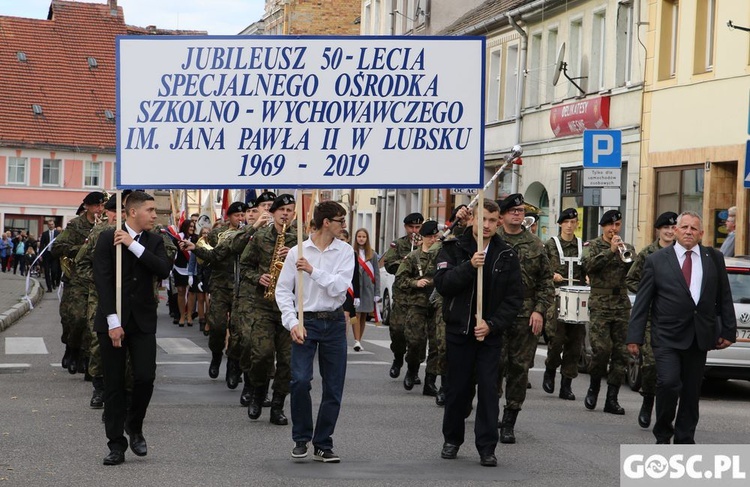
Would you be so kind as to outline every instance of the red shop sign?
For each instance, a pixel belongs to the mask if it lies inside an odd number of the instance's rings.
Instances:
[[[550,125],[555,137],[559,137],[577,134],[582,134],[585,129],[604,129],[609,128],[609,117],[610,101],[609,97],[597,97],[597,98],[581,100],[573,103],[557,106],[550,111]]]

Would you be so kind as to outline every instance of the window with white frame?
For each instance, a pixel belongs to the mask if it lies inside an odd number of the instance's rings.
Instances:
[[[406,31],[412,31],[415,26],[415,19],[414,15],[415,9],[415,0],[406,0],[406,11],[403,13],[406,17]]]
[[[546,85],[546,101],[550,103],[554,101],[555,87],[552,82],[557,71],[556,59],[558,48],[557,41],[558,43],[558,32],[557,28],[548,30],[547,36],[547,46],[546,50],[549,69]]]
[[[565,54],[568,59],[567,65],[568,69],[568,75],[574,78],[582,76],[581,71],[582,41],[582,18],[578,18],[570,23],[569,41],[570,47],[569,55]],[[579,92],[573,83],[569,83],[568,96],[577,96]]]
[[[631,81],[632,71],[633,26],[633,8],[632,4],[623,4],[618,4],[616,27],[616,55],[615,86],[622,86],[626,85]]]
[[[715,0],[696,0],[696,7],[695,45],[694,58],[694,73],[699,73],[708,72],[713,70],[713,61],[715,30],[715,24],[716,4]]]
[[[98,188],[102,187],[102,163],[97,161],[85,161],[84,168],[84,187],[91,187]]]
[[[372,33],[376,35],[383,34],[382,30],[381,21],[381,0],[373,0],[373,17],[374,19]]]
[[[517,99],[518,75],[518,45],[510,45],[508,49],[506,58],[505,83],[503,106],[503,118],[507,119],[512,118],[515,114]]]
[[[597,92],[604,89],[605,83],[606,35],[606,11],[602,10],[594,13],[593,18],[592,33],[591,62],[588,77],[589,75],[587,86],[589,92]]]
[[[660,27],[659,34],[659,45],[658,80],[667,80],[674,77],[676,73],[676,64],[679,16],[679,5],[678,0],[662,0],[662,6]]]
[[[501,50],[496,50],[490,53],[490,58],[488,76],[488,92],[486,112],[486,122],[494,122],[499,120],[500,91],[501,75]]]
[[[61,159],[50,159],[46,158],[42,160],[42,177],[41,182],[42,186],[61,186]]]
[[[530,54],[528,74],[527,78],[528,102],[528,106],[537,106],[540,104],[541,70],[541,56],[542,32],[532,34],[530,45]]]
[[[371,19],[372,21],[371,3],[367,1],[364,5],[364,16],[362,20],[364,35],[368,35],[372,33]]]
[[[28,184],[27,178],[28,174],[28,158],[22,157],[8,157],[8,169],[7,180],[8,184],[17,185],[24,185]]]

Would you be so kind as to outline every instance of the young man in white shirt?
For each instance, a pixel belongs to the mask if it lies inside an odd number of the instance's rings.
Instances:
[[[313,441],[314,460],[329,463],[337,463],[341,460],[333,451],[332,437],[340,410],[346,371],[347,346],[345,316],[342,308],[354,271],[353,249],[347,244],[337,238],[346,225],[346,210],[337,202],[325,201],[315,207],[313,219],[316,230],[303,244],[303,254],[299,255],[299,245],[290,249],[277,282],[276,301],[282,314],[282,325],[290,331],[292,340],[291,379],[291,400],[292,436],[295,446],[291,454],[294,459],[306,458],[308,452],[308,442]],[[314,359],[317,350],[323,387],[321,403],[314,428],[310,393]],[[297,295],[301,289],[303,294],[304,325],[300,326],[296,305]],[[302,283],[296,282],[299,269],[303,271]]]

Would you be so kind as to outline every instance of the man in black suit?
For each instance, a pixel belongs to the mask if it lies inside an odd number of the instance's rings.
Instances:
[[[686,211],[677,217],[676,244],[655,252],[646,259],[636,299],[630,319],[627,341],[629,353],[636,355],[644,341],[646,322],[651,312],[651,341],[656,364],[657,381],[656,404],[656,420],[653,431],[657,443],[669,443],[674,436],[674,443],[693,444],[695,431],[699,416],[699,398],[708,349],[724,349],[736,341],[736,323],[732,297],[723,257],[718,251],[698,244],[703,236],[702,221],[697,213]]]
[[[47,287],[47,292],[51,292],[59,283],[60,275],[59,260],[51,254],[51,247],[43,255],[41,260],[44,270],[45,280]],[[47,222],[48,229],[43,232],[40,237],[40,252],[45,249],[50,242],[59,235],[60,231],[56,229],[54,220],[49,219]]]
[[[94,326],[98,336],[105,378],[105,425],[110,452],[103,460],[104,465],[117,465],[123,462],[128,443],[123,434],[124,429],[129,435],[131,451],[141,457],[148,453],[142,431],[143,420],[153,392],[156,364],[157,282],[168,277],[172,264],[166,254],[162,238],[149,232],[153,227],[156,217],[154,198],[145,192],[136,191],[129,195],[125,205],[126,221],[122,229],[109,229],[102,232],[96,244],[94,256],[94,280],[99,293],[99,301]],[[122,289],[121,316],[116,315],[115,282],[116,271],[115,266],[116,246],[123,244],[121,269]],[[130,358],[134,380],[132,392],[126,403],[125,379],[126,351]]]

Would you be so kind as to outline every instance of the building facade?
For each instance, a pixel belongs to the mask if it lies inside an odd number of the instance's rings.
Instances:
[[[642,210],[638,218],[641,228],[650,228],[660,212],[694,210],[703,216],[705,233],[703,243],[710,246],[720,246],[726,234],[724,223],[727,208],[738,206],[735,246],[738,255],[747,253],[748,237],[749,202],[746,187],[748,141],[750,137],[750,33],[727,27],[729,20],[740,26],[750,27],[750,3],[727,0],[695,0],[690,2],[671,0],[648,0],[649,23],[645,40],[647,52],[644,101],[641,181],[639,193]],[[642,235],[641,244],[645,244],[651,235]]]

